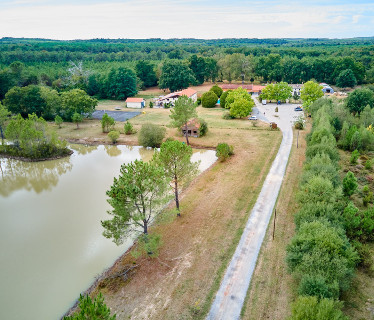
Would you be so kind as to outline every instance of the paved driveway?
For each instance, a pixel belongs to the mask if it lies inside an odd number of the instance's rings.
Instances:
[[[106,113],[116,121],[123,122],[136,116],[142,113],[140,112],[133,112],[117,111],[97,110],[93,112],[92,117],[95,119],[97,119],[101,120],[104,114],[105,113]]]
[[[282,131],[283,137],[282,142],[275,159],[265,180],[264,184],[257,200],[252,210],[241,238],[218,291],[209,313],[206,319],[213,320],[231,320],[240,319],[240,314],[250,283],[252,275],[254,271],[261,246],[275,205],[285,172],[291,148],[293,139],[292,125],[295,120],[303,112],[294,112],[295,105],[285,104],[278,106],[280,112],[274,113],[276,105],[272,104],[263,106],[255,100],[256,104],[252,114],[257,116],[261,120],[269,122],[276,122]]]

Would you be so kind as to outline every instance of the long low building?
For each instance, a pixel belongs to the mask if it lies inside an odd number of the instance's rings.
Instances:
[[[191,88],[188,88],[183,90],[171,93],[165,96],[163,96],[156,100],[156,104],[155,107],[163,107],[166,105],[173,106],[175,105],[175,101],[180,97],[184,95],[192,99],[195,103],[197,100],[197,91]]]
[[[249,92],[247,93],[256,93],[260,94],[265,87],[266,86],[259,85],[255,85],[251,84],[247,85],[243,84],[220,84],[222,85],[218,85],[224,90],[222,91],[233,90],[234,90],[240,87],[241,87]]]

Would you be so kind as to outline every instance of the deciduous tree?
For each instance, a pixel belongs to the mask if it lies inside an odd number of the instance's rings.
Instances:
[[[187,88],[191,84],[195,83],[196,80],[190,68],[185,62],[176,60],[170,60],[164,62],[161,70],[161,75],[159,81],[159,87],[162,89],[168,89],[172,92],[183,89]]]
[[[183,126],[185,127],[185,134],[187,145],[189,145],[187,125],[188,121],[193,118],[197,117],[196,107],[195,103],[191,99],[186,96],[181,96],[176,102],[174,108],[170,110],[171,112],[170,117],[172,121],[171,125],[179,129]]]
[[[317,83],[313,81],[309,81],[304,84],[304,85],[301,90],[300,98],[303,100],[303,106],[308,109],[310,105],[315,101],[324,95],[322,86]]]

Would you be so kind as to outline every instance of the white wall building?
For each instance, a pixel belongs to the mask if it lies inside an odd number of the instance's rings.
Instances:
[[[156,104],[155,107],[163,107],[167,104],[173,106],[175,105],[175,101],[180,97],[184,95],[192,99],[195,103],[197,100],[197,91],[193,89],[189,88],[183,90],[171,93],[156,100]]]
[[[126,101],[125,101],[128,108],[144,108],[145,106],[145,100],[142,98],[127,98]]]

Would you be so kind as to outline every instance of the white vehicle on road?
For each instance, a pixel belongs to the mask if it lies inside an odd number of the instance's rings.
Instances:
[[[251,116],[247,119],[252,120],[258,120],[257,116],[251,115],[253,116]]]

